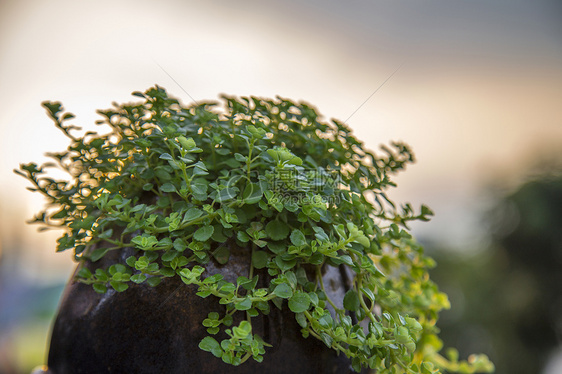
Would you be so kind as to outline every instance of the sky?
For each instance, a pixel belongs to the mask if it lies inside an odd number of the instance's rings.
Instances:
[[[51,124],[40,104],[43,100],[58,100],[77,116],[75,123],[87,129],[95,129],[96,109],[109,108],[112,102],[132,101],[131,92],[142,91],[158,83],[187,105],[195,101],[217,99],[221,92],[232,95],[279,96],[306,101],[316,106],[326,119],[335,118],[346,121],[368,148],[375,150],[381,145],[398,139],[411,145],[418,162],[396,179],[400,188],[391,194],[396,200],[428,205],[437,213],[432,222],[414,226],[414,232],[451,247],[469,250],[476,246],[482,211],[489,205],[485,188],[500,181],[515,180],[540,159],[559,152],[562,137],[562,6],[555,0],[341,1],[332,0],[244,1],[99,1],[93,2],[0,0],[0,251],[21,246],[26,265],[24,271],[38,277],[67,277],[72,266],[70,255],[54,255],[55,240],[59,233],[39,233],[24,222],[42,207],[43,200],[25,189],[27,181],[11,172],[21,163],[44,160],[45,152],[63,150],[67,146],[64,136]]]

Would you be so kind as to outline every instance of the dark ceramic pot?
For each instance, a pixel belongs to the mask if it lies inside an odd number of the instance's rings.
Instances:
[[[314,338],[303,338],[293,313],[285,306],[282,311],[272,306],[270,315],[256,317],[253,326],[255,331],[274,347],[266,348],[263,363],[257,363],[251,359],[237,367],[225,364],[218,358],[198,348],[198,344],[207,334],[202,322],[210,311],[221,311],[222,307],[213,296],[203,299],[196,295],[196,286],[186,285],[177,277],[165,279],[158,287],[131,284],[127,291],[120,293],[111,290],[104,294],[98,294],[89,286],[71,280],[65,289],[58,314],[53,327],[48,358],[48,366],[50,374],[105,373],[254,373],[307,373],[351,373],[350,362],[344,355],[339,355]],[[235,281],[238,276],[247,275],[249,268],[249,255],[246,250],[231,248],[231,256],[228,264],[209,263],[206,276],[220,272],[229,281]],[[324,282],[332,298],[341,302],[345,293],[344,281],[338,269],[332,269],[324,275]],[[116,252],[94,264],[87,264],[91,269],[123,261],[133,252]],[[267,279],[267,274],[260,274],[260,281]]]

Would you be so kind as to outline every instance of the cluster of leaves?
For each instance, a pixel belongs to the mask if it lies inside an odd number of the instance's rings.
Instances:
[[[305,337],[314,337],[336,351],[346,353],[356,371],[369,366],[381,373],[438,373],[441,368],[467,373],[492,370],[493,366],[484,356],[472,356],[468,362],[458,362],[453,352],[447,359],[437,353],[442,349],[435,325],[440,310],[449,306],[446,298],[429,279],[427,269],[434,265],[407,231],[410,220],[428,220],[432,210],[423,205],[418,213],[408,204],[396,206],[384,192],[394,185],[390,177],[414,160],[409,147],[398,142],[382,149],[382,155],[368,152],[341,121],[323,122],[311,106],[283,99],[241,98],[223,97],[223,108],[214,102],[183,106],[157,85],[144,93],[134,92],[142,101],[99,112],[111,130],[107,135],[90,132],[76,138],[76,127],[67,124],[74,115],[64,112],[60,103],[43,103],[54,122],[72,141],[67,151],[50,154],[60,168],[71,174],[71,180],[54,180],[44,173],[50,165],[23,164],[20,171],[49,201],[49,206],[34,219],[48,227],[63,227],[67,231],[58,241],[58,252],[73,248],[77,261],[98,261],[110,251],[134,248],[135,254],[124,263],[91,271],[82,266],[77,278],[102,293],[110,288],[123,293],[132,282],[157,286],[163,278],[178,276],[187,284],[196,285],[200,298],[215,296],[226,312],[211,311],[203,322],[209,334],[200,343],[200,348],[236,366],[251,358],[261,362],[267,343],[252,331],[252,318],[268,313],[272,307],[291,309]],[[248,249],[249,273],[230,283],[219,274],[209,275],[204,271],[208,262],[228,263],[231,245]],[[327,266],[343,268],[354,276],[343,300],[332,300],[325,291],[322,274]],[[268,286],[259,289],[257,270],[268,275]],[[232,326],[234,313],[246,314],[239,326]],[[220,342],[213,337],[222,330],[230,337]]]

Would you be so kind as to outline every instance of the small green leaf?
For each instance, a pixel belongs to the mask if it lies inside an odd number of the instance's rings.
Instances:
[[[308,325],[308,323],[305,315],[303,314],[305,313],[296,313],[295,317],[298,323],[302,328],[306,328]]]
[[[318,226],[312,228],[315,232],[315,237],[320,241],[328,241],[329,239],[328,235],[325,232],[321,227],[316,227]]]
[[[170,263],[170,267],[173,269],[180,268],[188,264],[188,259],[184,256],[178,256],[180,257],[175,257]]]
[[[168,251],[161,256],[161,259],[168,262],[173,260],[179,254],[177,251],[173,250],[169,251]]]
[[[245,163],[247,159],[247,157],[242,155],[239,153],[235,153],[234,156],[235,159],[240,162],[244,162]]]
[[[320,335],[321,340],[324,342],[327,347],[331,348],[333,340],[333,338],[329,335],[323,332],[321,332]]]
[[[232,330],[234,337],[239,339],[243,339],[250,335],[252,330],[252,326],[249,321],[243,320],[238,327],[234,327]]]
[[[253,266],[257,269],[261,269],[267,266],[269,259],[268,253],[262,250],[258,250],[260,251],[255,251],[252,255],[252,262]]]
[[[355,238],[355,241],[362,245],[363,247],[368,248],[370,247],[371,243],[371,242],[368,237],[367,237],[364,235],[360,235]]]
[[[304,292],[298,291],[289,299],[289,309],[295,313],[301,313],[309,309],[311,300],[308,294]]]
[[[369,289],[364,287],[360,289],[362,290],[361,291],[373,302],[375,301],[375,296],[373,292]]]
[[[298,157],[293,157],[289,160],[289,164],[296,165],[302,165],[302,159]]]
[[[107,282],[109,278],[107,273],[102,269],[97,268],[95,272],[95,276],[97,279],[98,280],[103,282]]]
[[[160,274],[166,277],[172,277],[176,275],[176,273],[173,268],[167,267],[162,267],[160,270]]]
[[[212,235],[214,231],[214,227],[210,225],[200,227],[194,234],[193,237],[196,240],[201,241],[203,242],[208,240]]]
[[[197,178],[193,180],[192,181],[190,186],[193,193],[194,198],[195,198],[200,201],[204,201],[207,197],[208,182],[205,179],[201,178]]]
[[[224,276],[221,274],[215,274],[213,275],[208,277],[204,279],[203,284],[214,284],[224,279]]]
[[[237,190],[237,189],[228,187],[230,188],[225,188],[221,190],[220,191],[217,195],[216,201],[219,202],[224,202],[228,201],[232,199],[236,196]]]
[[[287,299],[293,296],[293,291],[289,285],[285,283],[280,283],[282,284],[277,285],[274,290],[273,292],[277,297],[281,297],[282,298]]]
[[[245,243],[249,241],[250,239],[250,238],[246,233],[242,231],[238,231],[237,234],[237,239],[242,242]]]
[[[199,348],[204,351],[211,352],[214,356],[219,358],[223,355],[223,351],[219,343],[213,338],[209,336],[206,336],[199,344]]]
[[[149,265],[149,261],[147,257],[145,256],[141,256],[135,263],[134,267],[138,270],[140,270],[144,269]]]
[[[244,199],[244,203],[247,204],[254,204],[260,201],[263,195],[263,191],[261,188],[260,184],[254,183],[250,183],[245,189],[242,198]]]
[[[158,243],[158,239],[154,236],[144,234],[140,236],[135,236],[131,241],[131,243],[135,244],[139,249],[144,250],[150,250]]]
[[[77,275],[82,278],[87,278],[85,279],[92,277],[92,274],[90,270],[84,267],[83,267],[78,271]]]
[[[131,281],[132,281],[135,283],[139,284],[145,281],[147,278],[145,274],[136,274],[130,277]]]
[[[175,250],[179,252],[183,252],[187,247],[186,243],[181,238],[177,238],[173,243],[173,246]]]
[[[417,332],[422,331],[423,329],[422,325],[415,319],[410,317],[406,317],[405,319],[408,326],[410,330]]]
[[[276,219],[276,220],[271,221],[266,225],[265,229],[268,236],[273,240],[282,240],[286,238],[289,234],[290,230],[289,226],[283,222]]]
[[[211,291],[200,291],[195,294],[202,298],[205,298],[211,295]]]
[[[250,290],[255,288],[257,284],[258,278],[257,274],[256,276],[255,276],[251,279],[246,278],[248,277],[241,276],[237,278],[237,284],[247,290]]]
[[[422,205],[421,208],[421,215],[426,216],[433,216],[434,214],[434,213],[430,208],[425,205]]]
[[[110,284],[117,292],[122,292],[128,289],[129,286],[125,283],[123,283],[116,281],[111,281]]]
[[[291,232],[290,239],[293,245],[298,246],[303,246],[307,244],[305,236],[300,230],[296,229],[295,229]]]
[[[176,190],[175,186],[171,183],[166,183],[161,186],[160,185],[160,190],[164,192],[170,193],[171,192],[176,192]]]
[[[277,256],[276,258],[275,256],[275,262],[278,267],[284,272],[289,270],[295,266],[296,264],[296,259],[290,259],[284,260],[281,256]]]
[[[297,278],[294,272],[292,271],[287,271],[285,275],[289,283],[289,284],[292,288],[296,288],[297,284]]]
[[[346,292],[343,302],[346,309],[351,311],[355,311],[359,310],[360,306],[360,303],[358,295],[356,291],[352,289],[350,289],[350,290]]]
[[[198,218],[203,215],[204,212],[197,208],[190,208],[185,214],[182,223],[188,222]]]
[[[107,287],[105,285],[97,283],[94,283],[93,285],[93,289],[98,293],[103,293],[107,292]]]
[[[161,278],[156,276],[154,276],[147,279],[147,283],[152,287],[154,287],[161,283]]]
[[[109,250],[109,248],[98,248],[94,250],[93,250],[90,256],[91,261],[94,262],[98,261],[100,259],[105,256],[105,255]]]
[[[166,170],[163,166],[159,166],[158,168],[155,168],[154,172],[154,176],[155,174],[157,178],[164,182],[166,182],[172,179],[172,176]]]
[[[396,331],[395,338],[397,343],[401,344],[405,344],[409,342],[410,338],[408,329],[407,328],[403,326],[399,326]]]
[[[215,259],[219,264],[223,265],[227,263],[230,257],[230,249],[226,246],[222,245],[217,248],[212,254]]]
[[[112,264],[108,270],[108,272],[112,275],[114,275],[116,273],[122,273],[126,272],[127,268],[122,264],[114,264],[113,266]]]
[[[195,164],[195,168],[198,168],[204,171],[208,171],[208,170],[204,162],[203,161],[199,161]]]
[[[126,260],[127,265],[129,265],[131,267],[135,267],[135,262],[136,264],[137,258],[134,256],[129,256]]]
[[[213,225],[214,229],[214,232],[212,236],[211,237],[213,241],[220,243],[225,243],[228,239],[228,237],[223,233],[222,226],[218,225]]]
[[[287,249],[287,247],[285,243],[281,242],[269,242],[267,245],[270,250],[274,253],[280,255],[286,253]]]
[[[252,306],[252,302],[250,298],[248,296],[241,301],[237,303],[234,305],[237,310],[241,310],[242,311],[250,309]]]
[[[355,266],[350,256],[346,255],[341,255],[343,256],[339,256],[339,258],[342,262],[351,267]]]
[[[182,147],[187,150],[190,150],[196,147],[196,144],[192,137],[188,138],[181,136],[177,138]]]

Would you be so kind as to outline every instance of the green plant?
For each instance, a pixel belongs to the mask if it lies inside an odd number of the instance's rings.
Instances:
[[[267,343],[252,331],[252,318],[269,312],[271,307],[289,308],[302,328],[303,336],[317,338],[331,348],[350,357],[355,371],[367,366],[381,373],[438,373],[440,368],[467,373],[494,369],[485,356],[474,356],[460,363],[452,350],[447,360],[437,352],[442,348],[435,325],[440,310],[449,306],[447,298],[429,279],[427,269],[435,264],[406,230],[409,221],[429,219],[433,212],[423,205],[417,214],[409,203],[398,207],[384,193],[395,184],[389,178],[414,160],[408,147],[398,142],[382,149],[382,157],[366,150],[341,121],[323,122],[311,106],[282,99],[242,98],[223,97],[224,108],[210,102],[184,107],[161,88],[133,93],[144,101],[99,111],[110,131],[102,135],[90,131],[79,137],[72,134],[78,129],[67,122],[75,116],[64,112],[60,102],[43,103],[55,124],[70,138],[71,144],[65,152],[50,154],[58,166],[70,174],[71,180],[55,180],[43,174],[50,165],[23,164],[20,171],[49,201],[49,206],[33,220],[47,226],[67,229],[58,242],[57,252],[73,248],[77,262],[97,261],[109,252],[133,247],[137,252],[124,263],[91,271],[82,265],[76,280],[90,285],[102,294],[110,287],[121,293],[133,282],[157,286],[163,278],[179,276],[187,284],[197,286],[201,298],[213,296],[227,308],[224,315],[212,310],[203,322],[209,334],[200,343],[200,348],[236,366],[251,358],[261,362]],[[229,257],[228,241],[248,250],[251,271],[231,284],[219,274],[205,277],[205,266],[212,259],[225,264]],[[345,267],[355,276],[341,306],[327,296],[322,279],[324,267]],[[266,270],[271,280],[268,287],[257,288],[257,272]],[[246,313],[239,326],[232,326],[234,313]],[[230,338],[218,342],[213,336],[223,329]]]

